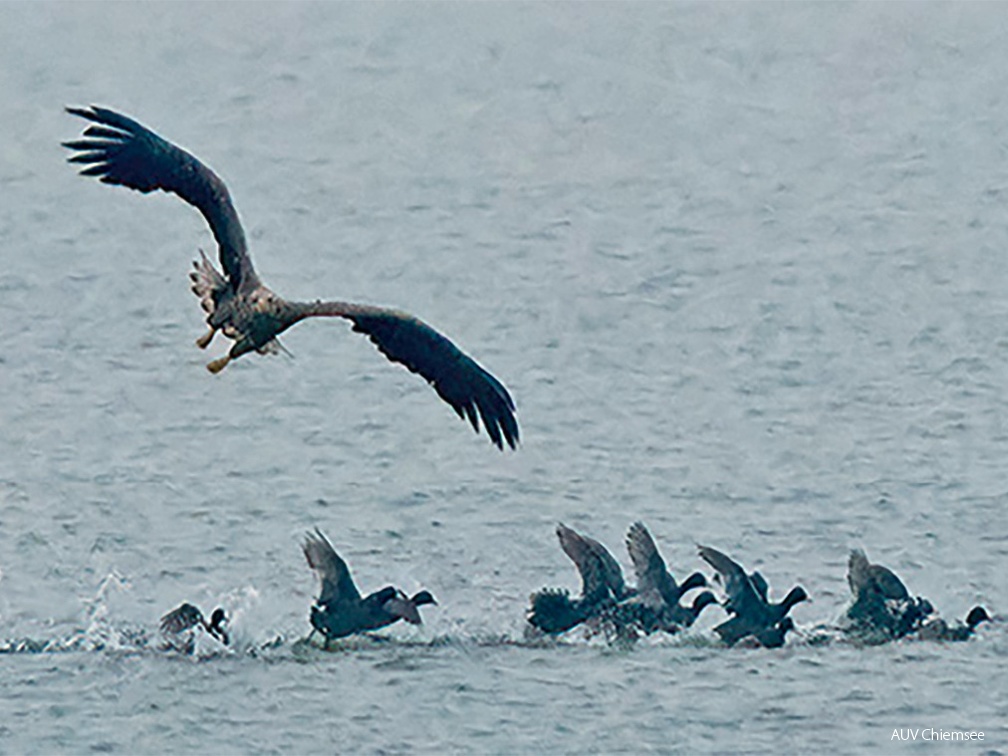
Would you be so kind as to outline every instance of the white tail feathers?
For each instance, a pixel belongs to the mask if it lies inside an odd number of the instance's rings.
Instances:
[[[226,280],[207,257],[201,248],[200,251],[200,259],[193,262],[194,269],[189,275],[193,285],[190,290],[199,297],[202,308],[208,315],[214,312],[219,294],[226,290],[227,286]]]

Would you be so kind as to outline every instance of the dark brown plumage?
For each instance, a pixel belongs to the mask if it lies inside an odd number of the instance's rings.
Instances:
[[[196,340],[201,349],[207,347],[218,330],[235,342],[226,356],[211,361],[207,367],[216,374],[230,362],[249,352],[272,353],[282,349],[276,336],[307,317],[337,317],[352,321],[353,330],[367,335],[387,358],[422,376],[449,405],[478,432],[480,422],[498,449],[517,447],[519,432],[513,400],[502,383],[435,329],[409,314],[391,309],[337,301],[298,302],[285,300],[261,283],[250,258],[243,228],[224,181],[198,159],[128,117],[96,105],[90,108],[67,108],[67,112],[93,122],[83,133],[83,139],[62,143],[75,152],[68,161],[85,165],[81,175],[94,176],[104,183],[123,186],[145,193],[157,190],[173,193],[199,210],[205,218],[218,245],[222,273],[202,254],[191,275],[194,290],[207,314],[208,333]]]

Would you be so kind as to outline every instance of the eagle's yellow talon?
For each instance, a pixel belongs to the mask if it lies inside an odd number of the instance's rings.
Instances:
[[[211,373],[216,374],[223,370],[231,360],[231,356],[225,356],[214,360],[207,364],[207,368]]]
[[[210,329],[207,333],[197,339],[196,342],[197,346],[202,349],[206,349],[214,338],[217,329]]]

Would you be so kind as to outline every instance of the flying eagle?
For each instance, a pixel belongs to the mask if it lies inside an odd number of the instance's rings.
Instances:
[[[68,162],[85,164],[80,174],[99,178],[104,183],[123,186],[145,193],[157,190],[173,193],[199,210],[207,222],[218,245],[222,272],[202,253],[191,274],[192,288],[207,313],[208,332],[197,340],[198,347],[207,348],[218,330],[234,342],[227,354],[206,365],[211,372],[219,373],[229,362],[249,352],[274,353],[281,349],[277,336],[296,323],[308,317],[339,317],[351,321],[353,330],[367,335],[385,357],[421,375],[461,418],[468,419],[478,434],[480,421],[493,443],[503,451],[505,441],[514,450],[520,438],[513,400],[502,383],[439,332],[412,315],[393,309],[339,301],[298,302],[285,300],[262,283],[252,264],[242,226],[224,181],[198,159],[127,116],[95,105],[87,109],[67,107],[68,112],[92,122],[79,140],[62,143],[74,152]]]

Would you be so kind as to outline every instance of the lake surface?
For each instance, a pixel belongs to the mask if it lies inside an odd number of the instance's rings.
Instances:
[[[853,546],[891,567],[951,619],[977,603],[1008,613],[1008,24],[1001,4],[223,4],[7,3],[0,5],[0,90],[5,94],[0,164],[0,649],[0,751],[7,753],[700,752],[976,753],[1008,751],[1008,636],[997,622],[966,644],[901,643],[869,649],[805,644],[800,633],[779,651],[722,650],[710,639],[722,610],[710,609],[690,634],[617,648],[573,634],[557,643],[523,643],[528,594],[545,586],[580,589],[553,531],[560,520],[608,544],[630,572],[622,540],[630,522],[644,520],[677,575],[701,568],[694,544],[712,544],[766,575],[776,597],[800,582],[814,597],[792,613],[801,629],[837,619],[849,597],[845,562]],[[202,366],[225,350],[223,340],[201,353],[202,314],[187,285],[191,258],[214,243],[198,213],[171,196],[137,194],[76,176],[58,142],[78,137],[82,123],[61,108],[94,103],[121,109],[202,158],[228,181],[263,279],[285,296],[341,298],[402,307],[438,327],[506,383],[518,404],[523,446],[503,455],[460,421],[417,376],[389,363],[341,322],[304,323],[283,337],[294,358],[248,356],[214,377]],[[304,532],[317,526],[331,538],[365,591],[391,583],[438,596],[420,628],[396,627],[328,653],[303,644],[317,584],[299,549]],[[223,655],[201,645],[193,658],[144,647],[163,613],[184,600],[229,609],[234,645]],[[984,731],[984,743],[893,742],[897,727]]]

